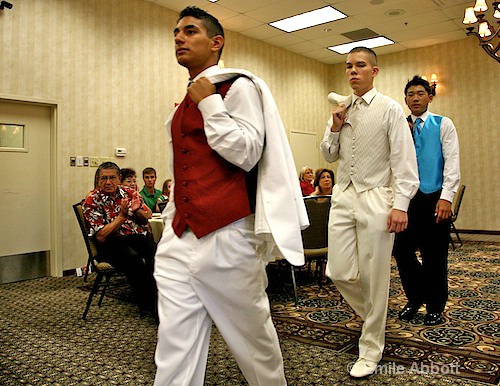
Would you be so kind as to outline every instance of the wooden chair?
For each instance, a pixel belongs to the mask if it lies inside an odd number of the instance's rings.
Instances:
[[[461,247],[463,243],[456,228],[454,224],[458,217],[458,216],[462,201],[466,186],[462,184],[459,188],[455,197],[450,224],[450,234],[449,238],[452,245],[453,249],[455,249],[455,245],[452,237],[451,234],[452,230],[454,232]]]
[[[91,305],[94,296],[101,290],[98,306],[101,307],[106,291],[111,284],[110,279],[117,273],[116,269],[109,263],[104,261],[100,261],[94,239],[89,234],[90,229],[86,220],[83,214],[82,201],[73,205],[74,212],[78,221],[87,250],[88,253],[87,270],[85,274],[84,280],[86,280],[88,271],[91,266],[92,271],[96,273],[96,277],[92,286],[82,318],[85,321]]]

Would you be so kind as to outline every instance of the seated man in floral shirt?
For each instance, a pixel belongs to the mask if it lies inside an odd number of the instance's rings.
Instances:
[[[115,163],[105,162],[98,167],[98,187],[89,193],[83,205],[84,215],[90,226],[90,233],[96,239],[99,255],[119,270],[124,272],[138,301],[141,310],[156,310],[156,285],[153,276],[155,245],[148,233],[148,218],[152,214],[143,208],[143,203],[138,192],[124,186],[120,186],[120,168]]]

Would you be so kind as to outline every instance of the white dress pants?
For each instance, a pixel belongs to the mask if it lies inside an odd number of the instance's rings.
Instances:
[[[253,231],[254,216],[252,215],[231,224],[199,239],[189,229],[179,238],[175,235],[168,219],[156,253],[154,275],[157,283],[159,301],[158,308],[160,321],[155,359],[157,366],[155,386],[203,386],[208,353],[212,320],[214,322],[233,354],[243,374],[250,385],[273,386],[286,385],[282,356],[276,331],[271,318],[269,301],[266,293],[267,279],[264,262],[258,258],[255,251],[259,242]]]
[[[359,357],[378,363],[382,357],[385,341],[385,331],[390,279],[390,265],[394,234],[388,232],[387,225],[389,214],[393,204],[393,197],[391,188],[380,187],[357,193],[352,183],[342,192],[339,187],[335,186],[332,192],[328,239],[328,260],[325,274],[332,279],[340,293],[353,309],[364,321],[359,342]]]

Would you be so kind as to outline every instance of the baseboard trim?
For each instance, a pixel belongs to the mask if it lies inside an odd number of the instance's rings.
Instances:
[[[500,235],[500,231],[496,230],[485,230],[465,229],[457,229],[458,233],[471,234],[476,234],[495,235]]]

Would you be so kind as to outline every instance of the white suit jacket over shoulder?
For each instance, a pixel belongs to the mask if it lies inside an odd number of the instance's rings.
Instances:
[[[206,77],[214,84],[239,76],[244,76],[250,79],[255,85],[261,97],[262,101],[265,129],[265,144],[261,158],[258,164],[258,172],[255,217],[255,232],[257,236],[264,240],[263,246],[258,252],[260,257],[269,261],[282,256],[294,265],[304,265],[304,257],[301,230],[310,226],[300,187],[291,150],[285,130],[275,102],[270,90],[264,81],[246,70],[226,68]],[[166,123],[169,130],[173,115],[173,111]],[[168,135],[171,142],[169,131]]]

